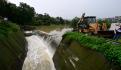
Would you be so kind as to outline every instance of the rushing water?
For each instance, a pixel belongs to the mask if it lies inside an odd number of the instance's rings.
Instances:
[[[27,56],[24,62],[22,70],[55,70],[54,64],[52,58],[55,52],[56,48],[59,44],[62,38],[62,35],[67,32],[73,30],[71,29],[64,29],[60,31],[53,30],[55,31],[50,31],[52,32],[48,33],[48,37],[46,39],[43,37],[38,35],[38,34],[27,37],[26,38],[28,42],[28,49]]]

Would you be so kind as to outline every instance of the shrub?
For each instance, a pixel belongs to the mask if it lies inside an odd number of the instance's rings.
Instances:
[[[0,38],[7,37],[8,34],[9,36],[9,33],[14,32],[16,32],[20,29],[18,25],[17,27],[17,25],[7,21],[4,21],[0,22]]]

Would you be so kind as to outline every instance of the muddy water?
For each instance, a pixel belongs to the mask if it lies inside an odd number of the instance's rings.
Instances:
[[[51,25],[49,26],[38,26],[37,29],[42,31],[50,33],[48,32],[55,30],[61,31],[63,28],[69,28],[69,26],[67,25]]]
[[[59,44],[62,38],[62,35],[69,31],[69,32],[73,30],[69,28],[67,29],[63,29],[60,31],[56,31],[56,30],[49,32],[51,33],[46,33],[41,31],[37,32],[39,31],[33,31],[33,33],[34,35],[27,37],[26,38],[28,42],[28,49],[27,56],[24,62],[22,70],[56,70],[52,59],[55,52],[56,48]],[[45,34],[44,35],[48,37],[46,39],[45,37],[40,35],[41,34]]]
[[[43,39],[44,38],[41,38],[35,35],[32,36],[28,37],[27,36],[28,45],[28,49],[27,56],[24,62],[22,70],[55,70],[55,68],[53,62],[51,58],[52,58],[52,54],[49,52],[48,48],[48,44],[45,43]]]

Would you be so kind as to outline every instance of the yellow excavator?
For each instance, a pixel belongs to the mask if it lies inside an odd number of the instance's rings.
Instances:
[[[92,33],[97,34],[97,32],[101,30],[102,31],[106,31],[107,29],[106,23],[101,24],[103,25],[98,24],[98,22],[96,20],[96,16],[86,16],[85,18],[85,13],[83,13],[81,18],[80,19],[77,24],[77,28],[78,32],[90,33],[88,32]]]

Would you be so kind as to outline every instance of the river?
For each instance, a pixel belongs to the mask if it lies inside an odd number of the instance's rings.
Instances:
[[[46,33],[47,37],[45,39],[45,36],[40,36],[39,33],[37,33],[34,35],[27,37],[26,38],[28,42],[28,49],[27,56],[24,62],[22,70],[56,70],[52,59],[54,54],[56,50],[56,48],[59,44],[62,39],[62,35],[67,32],[71,31],[73,30],[69,28],[65,29],[65,28],[60,31],[54,30],[48,33]],[[40,32],[41,34],[41,31]]]

